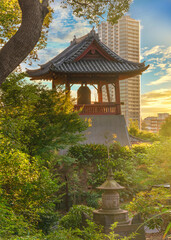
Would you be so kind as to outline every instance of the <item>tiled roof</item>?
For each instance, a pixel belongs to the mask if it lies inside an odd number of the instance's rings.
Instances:
[[[79,39],[74,38],[69,47],[64,50],[64,51],[48,62],[40,67],[40,69],[32,70],[27,71],[30,77],[38,77],[46,74],[51,71],[54,72],[78,73],[119,73],[139,71],[143,71],[147,68],[144,63],[137,63],[128,61],[122,58],[115,53],[104,44],[100,40],[97,34],[93,30],[88,34]],[[111,60],[108,60],[104,58],[98,59],[82,59],[75,61],[91,44],[93,41],[109,56]]]
[[[55,72],[81,73],[85,72],[86,73],[97,73],[95,72],[104,73],[114,73],[129,72],[138,71],[140,68],[138,64],[138,66],[134,64],[125,62],[117,62],[111,61],[104,59],[97,59],[95,60],[81,60],[77,62],[68,61],[60,64],[55,64],[55,63],[51,66],[51,70]]]

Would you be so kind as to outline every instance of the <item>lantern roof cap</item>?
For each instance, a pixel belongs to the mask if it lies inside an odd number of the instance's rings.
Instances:
[[[124,187],[119,184],[114,180],[113,175],[112,169],[110,167],[108,174],[107,180],[99,187],[97,187],[97,189],[106,190],[117,190],[124,189]]]

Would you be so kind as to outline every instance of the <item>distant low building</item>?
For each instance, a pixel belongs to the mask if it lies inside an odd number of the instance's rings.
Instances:
[[[154,117],[155,116],[150,117],[146,117],[142,122],[142,130],[146,130],[153,133],[158,133],[161,127],[161,126],[170,115],[168,114],[170,113],[158,113],[158,116]]]

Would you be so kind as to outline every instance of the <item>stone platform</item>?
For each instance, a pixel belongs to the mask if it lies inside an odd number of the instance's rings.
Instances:
[[[81,118],[86,119],[91,119],[92,123],[92,126],[88,128],[85,132],[85,134],[86,140],[80,143],[87,144],[105,144],[106,140],[108,141],[109,139],[109,144],[111,144],[113,140],[113,139],[112,135],[114,134],[118,137],[114,140],[119,141],[122,146],[127,146],[125,145],[131,146],[128,132],[124,116],[122,115],[80,115]]]

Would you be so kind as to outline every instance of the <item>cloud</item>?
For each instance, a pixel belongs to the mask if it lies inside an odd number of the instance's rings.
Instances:
[[[171,115],[171,89],[159,89],[161,90],[156,90],[146,93],[141,96],[141,106],[142,114],[143,118],[149,116],[158,115],[156,114],[160,112],[163,113],[170,113]]]
[[[72,41],[74,37],[74,35],[78,38],[86,34],[91,31],[91,26],[89,25],[85,22],[80,21],[69,27],[62,28],[60,32],[58,31],[57,33],[57,29],[55,30],[53,29],[54,32],[51,32],[51,33],[48,38],[48,42],[53,43],[70,43],[70,41]]]
[[[150,85],[148,86],[155,85],[159,85],[165,83],[171,82],[171,68],[169,68],[166,70],[166,74],[163,76],[162,76],[157,80],[151,82],[145,85]]]
[[[167,70],[166,69],[167,64],[165,63],[160,63],[156,66],[159,67],[163,70]]]
[[[55,2],[55,3],[52,4],[52,8],[53,8],[55,12],[54,11],[53,18],[54,18],[51,24],[50,25],[50,29],[49,33],[48,42],[53,43],[51,42],[60,43],[69,43],[73,38],[75,34],[78,38],[79,37],[89,32],[91,29],[92,28],[90,24],[82,18],[77,18],[74,16],[73,16],[71,7],[65,8],[60,7],[60,4]]]
[[[153,74],[156,76],[163,75],[165,74],[163,73],[165,72],[161,71]]]
[[[158,45],[156,46],[155,46],[150,49],[146,48],[146,47],[142,49],[142,58],[146,58],[149,61],[153,61],[157,62],[157,64],[163,63],[165,61],[171,58],[171,46],[167,47],[166,47],[162,45]],[[151,56],[150,57],[150,58],[147,57]]]
[[[163,47],[165,46],[161,46],[157,45],[158,46],[155,46],[152,48],[148,50],[147,50],[143,53],[143,57],[151,55],[158,54],[158,55],[162,53],[163,53]]]
[[[147,71],[144,72],[144,74],[153,73],[153,75],[158,76],[160,76],[157,80],[149,82],[149,83],[145,85],[149,85],[148,86],[160,85],[164,83],[167,83],[171,81],[171,65],[170,61],[171,57],[171,46],[167,47],[166,47],[162,45],[156,45],[150,49],[146,47],[142,49],[142,58],[143,58],[148,62],[150,63],[150,66]]]

